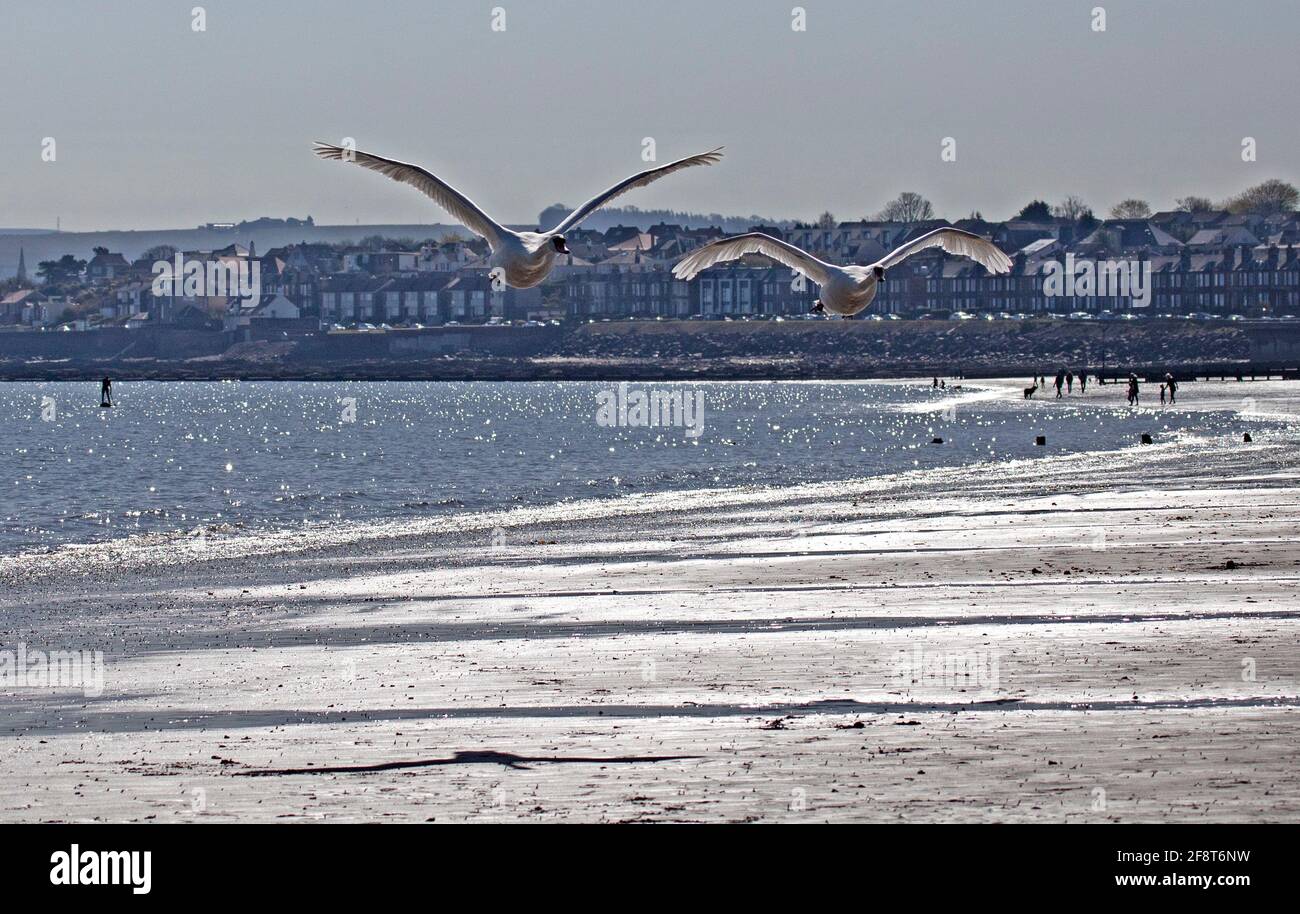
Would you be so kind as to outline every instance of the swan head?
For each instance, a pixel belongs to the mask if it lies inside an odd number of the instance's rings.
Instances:
[[[558,235],[552,238],[552,245],[555,251],[561,254],[569,254],[570,252],[564,237],[560,235]]]

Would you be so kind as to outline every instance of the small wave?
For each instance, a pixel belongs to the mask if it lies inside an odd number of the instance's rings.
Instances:
[[[971,498],[1049,496],[1083,480],[1097,488],[1175,485],[1196,468],[1212,467],[1232,471],[1247,449],[1230,437],[1179,433],[1153,445],[1135,445],[1116,450],[980,461],[955,467],[932,467],[876,476],[793,484],[761,484],[625,494],[565,500],[545,505],[464,512],[453,510],[436,516],[311,524],[267,530],[237,529],[237,525],[215,525],[210,536],[196,537],[191,531],[141,534],[94,544],[68,544],[55,549],[0,557],[0,578],[16,581],[109,570],[115,573],[202,561],[281,555],[343,548],[373,541],[428,542],[451,536],[489,535],[496,530],[522,529],[660,514],[688,515],[701,511],[772,511],[807,502],[868,501],[877,507],[892,504],[900,517],[916,511],[919,500],[943,505],[960,495]],[[1250,450],[1271,449],[1288,455],[1296,442],[1249,445]],[[177,549],[177,543],[202,538],[203,549]]]
[[[454,499],[431,500],[424,500],[413,502],[405,502],[400,505],[405,509],[444,509],[449,508],[454,509],[466,507],[466,503],[461,499]]]
[[[981,388],[968,392],[964,390],[954,396],[949,393],[954,388],[948,388],[940,399],[917,402],[894,404],[888,408],[891,412],[918,414],[941,413],[958,407],[996,400],[1008,399],[1006,392],[992,388]]]

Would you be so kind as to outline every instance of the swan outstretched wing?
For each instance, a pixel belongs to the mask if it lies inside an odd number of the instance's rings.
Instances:
[[[888,269],[914,254],[925,249],[939,247],[949,254],[964,256],[973,260],[985,267],[990,273],[1001,274],[1010,272],[1012,262],[1006,254],[985,238],[957,228],[945,227],[924,234],[892,251],[873,265]]]
[[[352,162],[418,189],[429,197],[450,215],[476,234],[485,238],[494,250],[507,230],[493,220],[466,196],[422,167],[364,152],[319,142],[313,145],[315,154],[326,159]]]
[[[679,279],[690,280],[707,268],[719,263],[738,259],[747,254],[762,254],[795,270],[819,284],[826,284],[829,265],[793,245],[762,233],[755,232],[718,240],[705,245],[690,253],[675,265],[673,272]]]
[[[579,224],[598,209],[619,196],[631,190],[642,187],[670,174],[689,167],[714,164],[722,159],[722,146],[709,152],[690,156],[631,176],[588,201],[574,211],[550,232],[550,234],[563,234]]]

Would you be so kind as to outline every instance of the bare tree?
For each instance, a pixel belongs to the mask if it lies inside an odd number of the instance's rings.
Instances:
[[[818,217],[816,224],[819,229],[833,229],[837,224],[835,217],[831,212],[827,211]]]
[[[161,244],[150,248],[142,254],[142,259],[153,262],[164,261],[171,261],[178,252],[177,248],[171,245]]]
[[[885,205],[878,215],[879,221],[910,223],[932,220],[934,217],[933,205],[927,200],[915,192],[903,192],[894,200]]]
[[[1175,201],[1177,211],[1189,213],[1196,213],[1209,212],[1215,209],[1214,205],[1209,198],[1194,195],[1190,195],[1185,197],[1179,198]]]
[[[1118,219],[1144,219],[1149,217],[1152,212],[1148,203],[1140,199],[1130,198],[1115,205],[1110,212],[1111,218]]]
[[[1294,185],[1277,179],[1270,179],[1246,190],[1225,202],[1223,207],[1235,214],[1247,214],[1261,216],[1266,216],[1295,211],[1300,201],[1300,193]]]
[[[1083,216],[1092,212],[1091,208],[1078,195],[1069,195],[1060,203],[1055,206],[1052,211],[1054,216],[1076,221]]]

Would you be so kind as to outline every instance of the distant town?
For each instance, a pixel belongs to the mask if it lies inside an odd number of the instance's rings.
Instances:
[[[756,256],[752,261],[713,269],[692,284],[673,279],[670,267],[691,249],[727,234],[721,227],[693,228],[662,223],[571,232],[568,255],[545,286],[530,290],[494,289],[486,263],[486,243],[452,233],[429,239],[370,237],[357,242],[289,244],[262,251],[237,242],[213,251],[179,251],[161,245],[132,260],[101,247],[86,261],[69,254],[30,266],[21,252],[18,276],[3,283],[0,320],[6,329],[60,329],[86,331],[113,326],[133,328],[166,324],[252,334],[263,321],[315,331],[400,329],[461,323],[522,323],[564,320],[774,318],[806,315],[816,297],[816,287]],[[1293,211],[1264,214],[1208,208],[1102,220],[1056,215],[1045,204],[1033,204],[1012,220],[831,221],[810,225],[749,227],[786,240],[835,263],[866,263],[936,227],[951,225],[988,237],[1014,259],[1011,276],[993,278],[968,260],[928,251],[891,272],[872,315],[905,317],[1144,316],[1156,314],[1265,318],[1300,314],[1300,215]],[[178,253],[185,263],[215,263],[247,274],[246,266],[257,263],[261,295],[253,302],[236,294],[153,294],[157,263],[171,263]],[[1135,261],[1151,272],[1150,296],[1143,302],[1100,283],[1053,296],[1049,276],[1068,262],[1071,275],[1094,269],[1100,279],[1107,261]]]
[[[17,275],[0,283],[0,359],[125,358],[136,355],[213,358],[241,345],[303,343],[300,354],[333,339],[332,352],[370,358],[410,358],[478,349],[498,355],[536,352],[471,329],[557,328],[613,321],[811,321],[817,287],[760,256],[708,270],[692,283],[676,280],[670,269],[697,246],[735,232],[731,226],[693,227],[663,221],[570,232],[569,249],[545,284],[525,291],[506,287],[489,274],[486,242],[451,228],[425,238],[376,235],[335,242],[305,241],[261,249],[235,240],[215,250],[181,250],[161,244],[133,258],[101,246],[85,259],[70,253],[31,264],[20,247]],[[1293,186],[1267,182],[1220,206],[1189,197],[1177,209],[1153,213],[1140,201],[1126,201],[1101,220],[1075,199],[1055,206],[1034,200],[1009,221],[989,222],[976,213],[954,222],[934,218],[928,201],[905,193],[877,220],[837,221],[829,212],[814,222],[751,225],[835,263],[871,263],[895,247],[937,227],[951,225],[988,237],[1013,259],[1011,274],[993,277],[972,261],[930,249],[888,272],[881,295],[862,320],[1063,320],[1087,322],[1188,319],[1204,322],[1292,322],[1300,318],[1300,220]],[[237,235],[243,223],[200,227]],[[291,228],[313,228],[311,218],[281,222]]]

